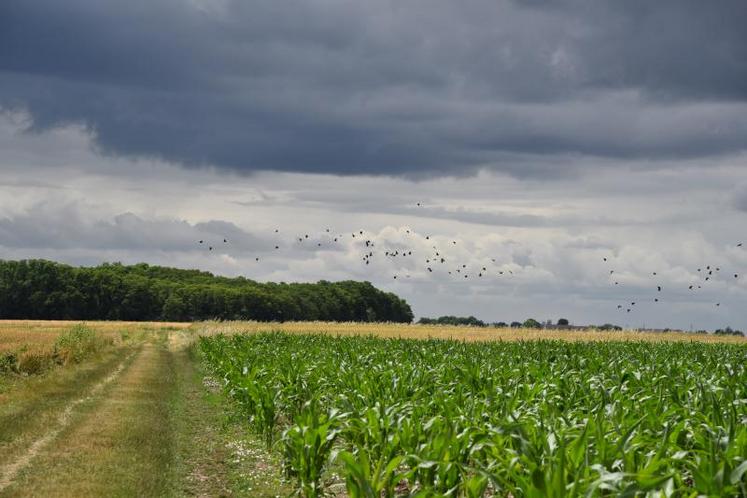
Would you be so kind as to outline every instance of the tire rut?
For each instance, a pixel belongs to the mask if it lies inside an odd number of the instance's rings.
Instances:
[[[83,396],[70,402],[58,416],[55,427],[39,438],[33,441],[23,455],[14,462],[0,469],[0,493],[13,484],[15,479],[21,471],[28,467],[35,457],[63,431],[70,425],[73,414],[78,406],[95,398],[110,384],[119,377],[136,354],[140,354],[140,351],[129,353],[109,375],[96,384]]]

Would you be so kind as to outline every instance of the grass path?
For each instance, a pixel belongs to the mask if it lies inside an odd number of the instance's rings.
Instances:
[[[164,333],[152,336],[137,347],[122,348],[67,371],[59,371],[42,379],[30,379],[3,393],[5,403],[0,408],[0,496],[273,496],[286,494],[277,478],[277,466],[257,448],[257,458],[242,459],[236,456],[254,443],[224,415],[224,399],[204,386],[204,375],[189,346],[189,333]]]

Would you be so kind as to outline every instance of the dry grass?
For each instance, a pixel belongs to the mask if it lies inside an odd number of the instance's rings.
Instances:
[[[29,349],[42,348],[53,345],[58,335],[81,321],[45,320],[0,320],[0,352],[12,350],[25,346]],[[110,335],[118,338],[122,332],[175,330],[181,330],[191,327],[190,323],[150,322],[82,322],[103,335]]]
[[[730,343],[747,344],[747,338],[731,336],[720,336],[674,332],[664,333],[639,332],[634,330],[616,331],[603,331],[592,329],[581,331],[541,330],[533,329],[427,325],[374,323],[294,322],[275,323],[271,322],[206,322],[198,325],[197,330],[200,335],[251,333],[278,331],[297,334],[322,334],[346,336],[357,335],[374,335],[379,337],[421,339],[453,339],[469,341],[506,341],[551,339],[574,341],[650,341],[655,342],[668,341],[692,341],[708,343]]]
[[[25,374],[36,374],[47,370],[56,362],[60,363],[60,351],[56,351],[57,339],[82,322],[68,321],[42,321],[4,320],[0,323],[0,374],[10,368]],[[127,340],[148,335],[155,332],[166,332],[183,330],[190,327],[189,323],[112,322],[84,322],[86,328],[94,331],[99,343],[113,345],[119,345]]]
[[[52,346],[59,335],[81,321],[47,321],[25,320],[0,320],[0,352],[17,350],[22,347],[28,350],[44,349]],[[85,322],[86,325],[102,335],[119,339],[124,332],[184,330],[192,325],[188,323],[150,322]]]

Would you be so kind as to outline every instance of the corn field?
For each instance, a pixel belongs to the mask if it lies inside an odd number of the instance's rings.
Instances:
[[[438,496],[570,497],[575,496],[747,496],[747,345],[695,343],[526,341],[471,343],[449,340],[429,340],[289,334],[277,332],[201,338],[200,347],[205,359],[252,428],[272,449],[282,452],[286,476],[294,482],[299,496],[316,497],[329,493],[327,476],[333,470],[343,476],[348,497]]]

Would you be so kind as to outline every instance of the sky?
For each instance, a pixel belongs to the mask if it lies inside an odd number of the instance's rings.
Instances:
[[[747,3],[741,1],[463,0],[260,1],[218,0],[6,0],[0,4],[0,259],[44,258],[87,266],[105,261],[144,262],[244,276],[262,281],[367,280],[408,300],[417,316],[474,315],[487,321],[566,318],[577,324],[610,322],[631,327],[747,328],[747,248],[747,187]],[[363,239],[350,236],[362,229],[378,253],[365,265]],[[434,244],[449,261],[427,272]],[[380,252],[412,249],[414,258],[388,258]],[[453,275],[461,264],[484,277]],[[705,283],[705,266],[721,268]]]

